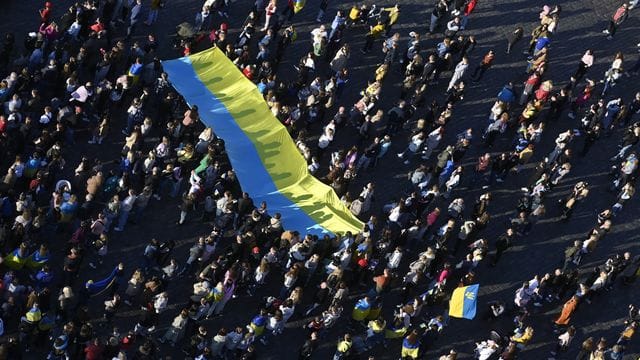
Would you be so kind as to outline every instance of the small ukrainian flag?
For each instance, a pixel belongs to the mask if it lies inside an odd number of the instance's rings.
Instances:
[[[474,284],[468,286],[456,288],[452,294],[449,306],[449,316],[458,318],[473,319],[476,314],[477,299],[479,287],[479,284]]]

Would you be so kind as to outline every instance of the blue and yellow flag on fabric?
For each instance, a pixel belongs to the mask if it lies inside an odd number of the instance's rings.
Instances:
[[[117,265],[110,274],[105,278],[101,280],[95,282],[91,280],[87,281],[85,285],[88,291],[91,296],[97,296],[101,294],[112,286],[116,280],[116,278],[119,269]]]
[[[255,202],[266,202],[271,213],[281,212],[285,228],[318,235],[326,233],[343,234],[349,231],[355,234],[363,229],[364,224],[343,204],[332,188],[309,173],[308,165],[285,127],[273,114],[255,84],[245,77],[220,49],[213,48],[187,57],[162,62],[163,69],[174,87],[190,104],[198,106],[201,121],[225,141],[226,152],[243,190],[250,194]],[[305,0],[295,0],[298,8],[304,5]]]
[[[449,316],[458,318],[473,319],[476,314],[477,299],[479,287],[479,283],[467,286],[456,288],[452,294],[449,306]]]

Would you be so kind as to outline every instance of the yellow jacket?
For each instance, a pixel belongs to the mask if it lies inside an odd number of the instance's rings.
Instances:
[[[376,38],[383,32],[385,28],[383,24],[378,24],[374,26],[373,26],[368,34]]]
[[[400,11],[395,6],[393,7],[387,8],[383,8],[383,11],[385,11],[389,12],[389,23],[390,25],[394,25],[397,21],[399,16]]]
[[[525,345],[532,339],[533,333],[525,331],[525,332],[520,335],[515,335],[511,337],[511,340],[517,343],[519,343]]]
[[[357,6],[353,6],[355,7],[352,7],[349,13],[349,19],[353,20],[357,20],[360,16],[361,12],[359,8]]]

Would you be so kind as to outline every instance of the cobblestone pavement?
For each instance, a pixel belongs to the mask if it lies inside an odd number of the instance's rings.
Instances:
[[[546,199],[549,215],[507,252],[495,269],[481,264],[478,270],[480,287],[479,307],[491,300],[500,299],[510,302],[516,289],[522,281],[552,270],[557,266],[565,246],[575,239],[581,239],[594,223],[596,212],[613,203],[616,195],[608,191],[609,158],[616,153],[621,134],[618,129],[611,138],[602,138],[586,157],[574,159],[572,172]],[[528,39],[521,41],[510,55],[505,54],[506,44],[505,35],[516,26],[523,26],[527,35],[536,24],[543,1],[480,0],[470,19],[466,33],[475,35],[479,46],[469,55],[472,68],[490,48],[496,51],[496,62],[479,84],[469,84],[465,98],[456,108],[444,144],[450,143],[456,134],[470,126],[479,138],[497,91],[509,80],[520,85],[524,79],[525,58],[521,53]],[[616,50],[624,51],[626,67],[630,67],[638,56],[636,46],[640,25],[637,10],[633,10],[613,40],[607,40],[600,32],[619,3],[615,1],[573,0],[558,2],[563,8],[558,32],[551,47],[549,71],[544,78],[554,80],[554,84],[563,85],[576,67],[584,50],[591,47],[595,52],[596,62],[586,77],[601,79]],[[189,244],[208,227],[193,221],[180,228],[173,225],[178,216],[177,202],[163,199],[152,203],[143,224],[129,227],[124,233],[115,234],[110,256],[113,260],[98,270],[84,273],[83,278],[99,278],[118,261],[124,261],[131,270],[138,261],[146,243],[152,236],[161,239],[172,237],[178,241],[177,258],[184,262]],[[637,286],[629,288],[618,287],[579,309],[574,322],[579,331],[568,357],[574,356],[579,344],[588,336],[604,336],[613,342],[621,330],[627,304],[637,299],[640,292]],[[473,341],[486,338],[492,328],[504,334],[511,329],[510,320],[489,324],[478,318],[473,321],[453,319],[426,357],[430,359],[454,347],[467,359],[472,355]],[[374,181],[377,185],[376,210],[396,198],[408,172],[413,169],[397,161],[393,155],[405,146],[405,135],[398,135],[389,154],[373,171],[361,175],[351,189],[356,192],[365,182]],[[609,254],[628,250],[638,254],[638,201],[633,201],[615,221],[614,229],[583,266],[588,269],[603,262]],[[491,242],[504,230],[506,220],[513,215],[519,190],[531,173],[530,168],[492,190],[494,197],[490,210],[493,216],[489,228],[481,235]],[[162,42],[159,53],[163,59],[177,57],[168,37],[178,23],[193,20],[202,2],[187,0],[169,0],[152,29]],[[354,50],[350,64],[353,76],[341,105],[351,106],[382,56],[377,43],[371,55],[361,56],[358,50],[364,40],[363,29],[355,28],[345,37]],[[0,6],[0,33],[15,31],[19,43],[24,34],[37,28],[39,1],[5,0]],[[242,296],[228,303],[224,317],[204,322],[212,333],[220,327],[247,323],[258,310],[261,296],[275,293],[280,286],[281,275],[272,277],[268,287],[252,297]],[[543,307],[531,320],[536,332],[532,344],[518,357],[522,359],[545,359],[556,342],[550,324],[551,315],[560,309]],[[317,3],[309,1],[304,10],[294,18],[300,36],[286,56],[289,60],[280,67],[280,74],[286,78],[291,72],[292,61],[297,61],[310,46],[309,32],[316,24]],[[399,24],[393,29],[400,32],[404,41],[412,30],[425,34],[433,1],[403,0]],[[293,321],[287,330],[267,347],[258,344],[260,359],[294,359],[306,333],[294,327],[301,322]],[[580,179],[592,184],[589,199],[580,205],[569,222],[560,222],[552,203],[565,194]],[[549,124],[533,160],[541,160],[552,148],[553,141],[559,132],[576,127],[578,121],[569,119],[565,112],[557,122]],[[78,148],[87,154],[106,160],[114,160],[124,139],[114,130],[109,140],[115,142],[100,149],[84,145],[86,134],[79,133]],[[166,327],[190,289],[190,283],[176,281],[169,288],[172,310],[162,313],[158,335]],[[313,359],[329,359],[345,327],[341,324],[326,335]],[[387,110],[398,97],[399,75],[392,72],[384,85],[382,107]],[[231,3],[230,26],[236,31],[250,9],[251,1],[242,0]],[[629,100],[635,91],[638,77],[624,79],[608,94]],[[138,312],[133,309],[118,314],[117,322],[122,329],[132,328]],[[388,349],[375,351],[376,359],[398,359],[400,342],[392,342]],[[482,191],[466,181],[455,193],[470,201]],[[463,163],[471,170],[475,159],[483,150],[476,138]],[[348,9],[352,2],[331,2],[325,21],[330,22],[338,6]],[[355,133],[350,128],[338,133],[334,148],[347,142]],[[493,151],[511,149],[512,136],[506,136],[494,146]],[[446,80],[428,90],[430,96],[442,99]],[[432,35],[424,39],[422,49],[433,48],[442,35]],[[637,342],[630,344],[626,359],[637,358],[640,348]],[[71,0],[56,1],[54,15],[59,16]],[[179,349],[162,346],[167,355],[182,359]],[[100,299],[90,302],[97,318],[101,313]],[[386,303],[389,309],[397,296],[392,294]],[[307,289],[306,298],[312,297],[313,289]],[[140,27],[138,36],[148,30]],[[582,146],[580,138],[574,145]]]

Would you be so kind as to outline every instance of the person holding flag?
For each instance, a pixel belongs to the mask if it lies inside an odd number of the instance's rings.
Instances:
[[[383,317],[379,316],[377,319],[369,321],[368,326],[367,332],[367,336],[365,340],[365,347],[367,351],[371,349],[376,345],[382,342],[386,339],[384,338],[385,330],[387,324]]]
[[[30,258],[28,253],[28,249],[26,244],[22,243],[21,245],[4,258],[4,264],[9,268],[13,270],[20,270],[28,263]]]
[[[292,17],[303,9],[306,3],[306,0],[288,0],[287,5],[281,13],[282,17],[286,17],[287,21],[291,21]]]
[[[352,319],[357,322],[361,322],[367,318],[371,309],[371,302],[369,296],[365,296],[365,297],[359,300],[355,305],[352,314]]]
[[[50,252],[48,248],[45,244],[42,244],[39,249],[32,254],[27,261],[26,265],[32,269],[38,269],[42,268],[46,264],[47,264],[50,259]]]
[[[476,313],[477,301],[479,286],[479,284],[472,284],[474,285],[465,286],[456,288],[452,294],[449,306],[449,317],[463,318],[471,320],[475,317]]]
[[[402,345],[401,353],[401,357],[403,360],[414,359],[418,359],[419,355],[420,344],[419,337],[417,330],[413,330],[409,335],[404,338]]]
[[[124,268],[124,263],[119,263],[106,278],[98,281],[89,280],[85,283],[86,293],[91,297],[99,295],[103,293],[110,288],[116,283],[119,274],[121,274]]]
[[[251,321],[249,325],[249,326],[254,332],[256,338],[261,336],[263,334],[266,324],[268,320],[268,314],[266,309],[261,309],[258,315],[255,316]]]

